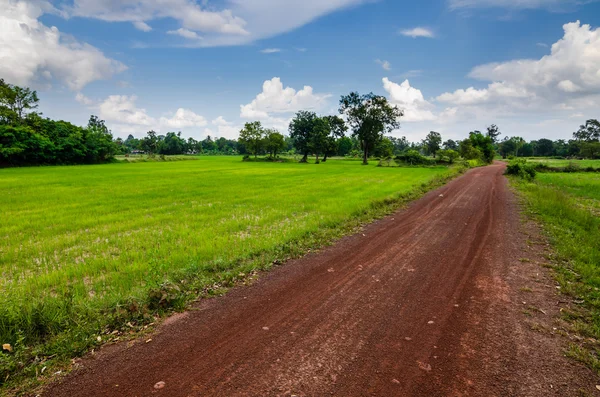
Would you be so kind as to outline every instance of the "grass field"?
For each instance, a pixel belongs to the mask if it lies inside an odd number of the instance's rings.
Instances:
[[[543,158],[535,157],[527,158],[527,161],[534,162],[542,163],[550,167],[565,167],[569,165],[569,164],[573,164],[582,168],[591,167],[596,168],[600,168],[600,160],[579,160],[557,159]]]
[[[161,311],[182,308],[194,298],[229,285],[253,271],[321,246],[367,221],[384,214],[399,204],[456,173],[457,168],[379,168],[374,165],[361,166],[359,161],[337,160],[318,165],[290,163],[243,163],[240,157],[199,157],[196,161],[154,162],[130,164],[122,163],[92,166],[22,168],[0,170],[3,193],[0,197],[0,344],[10,344],[13,352],[0,353],[0,383],[7,387],[22,382],[24,377],[34,380],[41,376],[42,369],[84,352],[107,338],[113,331],[149,323]]]
[[[573,332],[581,336],[580,342],[572,344],[569,354],[583,361],[600,374],[600,211],[600,176],[593,173],[551,173],[549,174],[538,174],[535,183],[515,182],[526,201],[528,210],[543,224],[557,255],[554,261],[557,278],[561,287],[561,292],[574,298],[577,303],[568,310],[563,311],[564,318],[570,323]]]

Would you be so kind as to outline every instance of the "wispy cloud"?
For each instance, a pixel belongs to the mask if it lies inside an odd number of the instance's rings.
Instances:
[[[535,44],[539,47],[547,48],[549,47],[548,44],[539,42]]]
[[[389,61],[385,60],[376,59],[375,62],[381,65],[381,66],[384,70],[389,71],[393,68],[391,68],[391,64]]]
[[[401,77],[406,79],[411,78],[413,78],[421,76],[423,73],[423,71],[421,70],[409,70],[400,75]]]
[[[400,30],[399,34],[409,37],[416,38],[422,37],[427,38],[432,38],[436,37],[432,30],[424,27],[414,27],[416,28]]]
[[[281,51],[281,49],[277,48],[267,48],[260,51],[260,52],[264,54],[280,53]]]

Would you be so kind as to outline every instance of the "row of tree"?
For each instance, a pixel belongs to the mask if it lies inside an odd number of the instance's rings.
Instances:
[[[114,155],[141,152],[151,155],[204,154],[237,154],[266,155],[272,158],[283,152],[300,154],[302,162],[306,162],[309,155],[315,156],[317,163],[333,156],[360,155],[366,165],[370,156],[388,158],[410,151],[435,157],[441,153],[443,157],[454,158],[456,153],[466,159],[481,159],[489,163],[497,152],[504,156],[550,156],[600,158],[600,122],[590,119],[573,134],[573,139],[568,141],[543,139],[527,142],[519,137],[509,137],[499,140],[500,132],[496,125],[489,126],[485,133],[474,131],[463,141],[442,140],[441,134],[432,130],[421,143],[409,143],[406,138],[385,137],[388,133],[397,129],[404,111],[390,104],[386,98],[372,93],[364,95],[354,92],[341,97],[339,108],[340,117],[335,115],[320,116],[310,111],[299,111],[289,124],[288,137],[276,130],[265,128],[258,121],[245,124],[237,141],[224,138],[213,139],[209,136],[201,141],[181,137],[181,133],[169,132],[162,136],[151,130],[142,138],[138,139],[131,135],[127,139],[115,138],[102,120],[92,115],[86,127],[80,127],[64,121],[56,121],[44,118],[37,111],[39,100],[35,91],[6,83],[0,78],[0,165],[67,164],[110,162]],[[348,129],[352,134],[346,136]]]

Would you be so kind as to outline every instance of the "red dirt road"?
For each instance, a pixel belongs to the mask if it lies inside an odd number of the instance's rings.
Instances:
[[[536,238],[524,234],[515,199],[502,174],[505,166],[498,164],[473,170],[407,207],[326,249],[272,270],[251,286],[236,288],[223,297],[204,301],[194,310],[170,319],[152,337],[152,342],[112,346],[83,361],[83,367],[47,389],[45,396],[395,396],[570,396],[584,391],[594,396],[596,381],[589,371],[561,355],[565,341],[551,330],[558,307],[555,286],[538,262],[540,253],[526,247],[525,240]],[[165,382],[162,388],[154,389],[156,382]],[[539,326],[551,331],[540,333]]]

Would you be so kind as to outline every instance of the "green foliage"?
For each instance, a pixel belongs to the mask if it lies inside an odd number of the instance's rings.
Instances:
[[[410,165],[436,165],[436,160],[428,158],[422,155],[416,150],[409,150],[401,154],[396,157],[396,161],[404,163]]]
[[[573,134],[574,139],[579,141],[592,142],[596,142],[600,141],[600,121],[593,119],[587,120],[585,125],[581,125],[578,131]]]
[[[433,131],[431,131],[426,137],[423,141],[423,147],[426,154],[431,154],[435,159],[437,151],[441,149],[440,148],[442,143],[442,138],[440,133]]]
[[[258,153],[260,152],[264,145],[264,139],[265,132],[260,122],[259,121],[245,123],[244,128],[240,132],[239,136],[239,140],[244,144],[250,153],[257,157]]]
[[[311,137],[315,121],[317,117],[316,113],[307,111],[299,111],[295,116],[290,123],[289,128],[290,137],[294,140],[294,147],[296,148],[297,152],[303,155],[301,162],[306,162],[310,151]]]
[[[474,131],[470,133],[469,138],[468,138],[460,142],[459,149],[460,154],[464,159],[469,160],[481,159],[484,162],[488,164],[492,162],[495,156],[495,151],[490,136],[484,136],[480,131]]]
[[[438,151],[438,155],[439,161],[445,162],[451,164],[453,164],[460,156],[460,155],[457,151],[449,149],[445,149],[447,150],[442,150]]]
[[[359,140],[363,151],[363,164],[368,164],[368,156],[374,149],[377,144],[383,137],[386,132],[390,132],[400,127],[399,119],[403,116],[403,111],[397,107],[391,105],[385,97],[372,94],[361,95],[357,92],[353,92],[348,95],[341,97],[339,112],[345,115],[348,123],[351,127],[353,136]]]
[[[534,179],[536,174],[535,164],[529,163],[524,159],[515,159],[510,161],[508,165],[506,170],[506,174],[510,175],[514,175],[519,177],[530,181]]]
[[[264,146],[270,157],[273,158],[277,157],[277,154],[284,150],[287,147],[284,136],[276,130],[272,129],[265,130]]]
[[[498,137],[502,134],[501,133],[498,126],[494,124],[491,125],[487,127],[486,136],[490,138],[491,142],[494,144],[498,141]]]
[[[380,141],[378,142],[373,153],[375,157],[386,159],[392,159],[394,152],[394,144],[389,138],[385,137]]]

